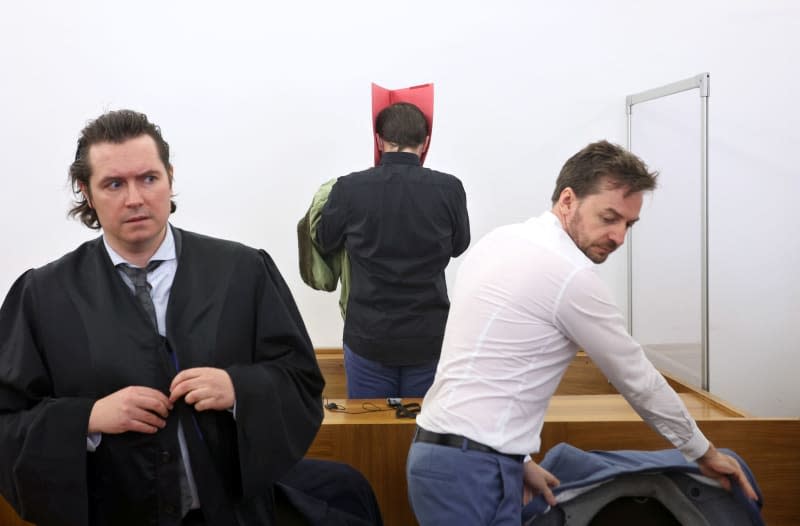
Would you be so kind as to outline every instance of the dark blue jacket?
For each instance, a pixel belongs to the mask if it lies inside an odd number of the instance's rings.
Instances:
[[[762,496],[751,472],[743,460],[730,450],[721,450],[738,460],[759,498],[757,503],[749,500],[738,485],[733,484],[733,492],[728,492],[717,486],[709,479],[702,476],[696,463],[686,461],[678,450],[646,451],[584,451],[561,442],[548,452],[540,465],[558,478],[562,484],[553,491],[560,504],[551,509],[540,495],[523,508],[523,525],[529,526],[587,525],[603,507],[621,497],[654,498],[681,523],[694,525],[759,526],[764,525],[760,512]]]

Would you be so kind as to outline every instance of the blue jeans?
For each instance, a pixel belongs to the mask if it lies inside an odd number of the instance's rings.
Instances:
[[[406,470],[410,503],[420,526],[447,525],[470,526],[520,526],[522,507],[523,464],[502,455],[420,442],[411,444]]]
[[[358,355],[344,343],[344,362],[347,384],[348,398],[422,397],[423,397],[432,384],[438,362],[411,366],[386,366]]]

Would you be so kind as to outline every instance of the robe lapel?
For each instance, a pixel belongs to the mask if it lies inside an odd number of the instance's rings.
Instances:
[[[167,335],[168,345],[176,357],[181,370],[199,366],[213,366],[213,353],[217,326],[214,315],[215,304],[220,305],[213,289],[209,284],[216,281],[217,274],[212,262],[196,256],[190,237],[187,243],[180,229],[173,228],[178,266],[170,294],[167,312]],[[214,425],[200,425],[204,418],[211,416],[196,412],[181,399],[175,406],[183,427],[203,512],[208,524],[236,524],[232,503],[222,482],[208,448],[209,441],[216,443],[216,436],[207,436],[214,433]]]
[[[97,380],[102,386],[97,392],[104,395],[130,385],[144,385],[166,391],[175,372],[161,351],[161,338],[154,330],[146,314],[115,269],[99,237],[91,245],[85,257],[64,285],[81,320],[87,337],[90,358],[95,369],[104,373]]]
[[[173,228],[178,264],[169,299],[166,318],[167,328],[167,336],[171,348],[176,354],[180,369],[186,369],[199,366],[214,366],[214,347],[217,337],[217,318],[224,299],[224,288],[218,274],[223,271],[214,259],[202,257],[198,254],[190,236],[184,236],[180,229]]]

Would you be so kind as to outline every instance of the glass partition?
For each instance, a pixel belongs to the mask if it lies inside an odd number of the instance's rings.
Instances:
[[[628,97],[628,148],[642,158],[650,168],[659,171],[658,189],[645,197],[640,221],[630,232],[628,242],[628,281],[629,301],[628,320],[631,333],[643,346],[648,356],[659,369],[672,374],[689,384],[708,390],[707,284],[707,121],[708,73]]]

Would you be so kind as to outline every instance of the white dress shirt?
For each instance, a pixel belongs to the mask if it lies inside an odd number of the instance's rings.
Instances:
[[[709,445],[679,397],[647,359],[640,345],[627,332],[623,319],[608,290],[589,260],[564,230],[557,217],[549,211],[526,222],[497,228],[472,247],[461,265],[451,297],[451,305],[435,380],[425,398],[417,423],[429,431],[462,435],[504,453],[521,455],[538,452],[541,443],[540,434],[549,401],[577,350],[582,348],[644,420],[682,452],[687,459],[694,460],[705,453]]]

